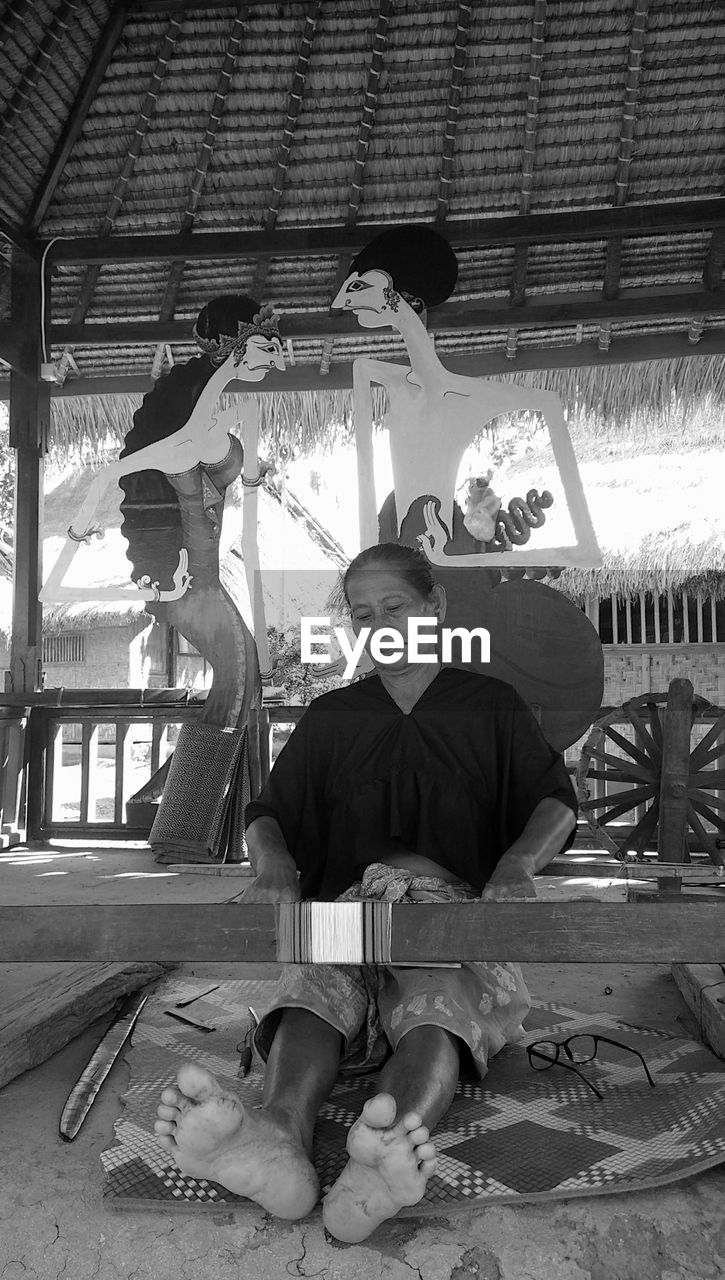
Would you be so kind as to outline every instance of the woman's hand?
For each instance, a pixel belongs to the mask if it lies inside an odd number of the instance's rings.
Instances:
[[[301,896],[298,879],[296,873],[292,874],[288,869],[272,865],[263,869],[248,886],[241,897],[242,904],[259,903],[293,903],[301,900]]]
[[[483,901],[501,901],[536,898],[537,894],[533,877],[528,861],[513,854],[503,856],[498,863],[481,896]]]

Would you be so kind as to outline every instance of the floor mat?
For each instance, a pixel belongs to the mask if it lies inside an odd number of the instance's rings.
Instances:
[[[535,1000],[526,1021],[526,1040],[506,1048],[493,1059],[485,1082],[460,1081],[452,1108],[434,1134],[439,1163],[422,1202],[398,1216],[438,1215],[479,1202],[507,1203],[637,1190],[669,1183],[725,1161],[725,1064],[696,1042],[620,1021],[606,1014],[584,1013]],[[260,1015],[269,1005],[276,985],[271,981],[229,981],[182,1011],[215,1027],[211,1033],[169,1017],[165,1011],[209,987],[200,980],[168,978],[147,1003],[127,1055],[132,1074],[112,1146],[102,1154],[107,1207],[179,1206],[186,1211],[220,1208],[244,1212],[250,1203],[214,1183],[183,1176],[154,1138],[153,1123],[161,1089],[173,1081],[180,1062],[188,1059],[211,1070],[223,1085],[238,1092],[243,1101],[258,1102],[262,1078],[259,1062],[244,1080],[237,1077],[244,1032],[250,1024],[249,1005]],[[339,1082],[319,1118],[314,1159],[324,1193],[345,1165],[345,1133],[374,1087],[374,1076]],[[582,1069],[603,1095],[601,1101],[573,1072],[556,1066],[542,1073],[531,1070],[524,1044],[543,1037],[560,1040],[577,1032],[597,1030],[640,1050],[657,1085],[651,1089],[636,1056],[602,1044],[597,1060]]]

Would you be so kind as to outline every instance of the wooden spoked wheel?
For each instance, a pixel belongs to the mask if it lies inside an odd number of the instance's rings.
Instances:
[[[596,722],[582,750],[576,773],[580,809],[600,844],[620,860],[633,853],[642,862],[646,847],[656,842],[661,803],[661,784],[665,731],[665,715],[668,693],[649,693],[631,699]],[[725,864],[725,850],[718,848],[718,835],[725,832],[725,710],[696,695],[692,700],[693,726],[710,726],[691,743],[686,783],[686,852],[704,851],[717,866]],[[631,813],[633,825],[622,826],[621,820]],[[632,727],[631,738],[626,735],[627,723]]]

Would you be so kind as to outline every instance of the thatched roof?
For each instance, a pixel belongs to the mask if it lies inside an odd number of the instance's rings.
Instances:
[[[722,500],[722,459],[725,442],[725,427],[720,423],[716,432],[702,434],[693,446],[688,436],[653,427],[649,441],[574,434],[580,473],[603,560],[601,570],[567,569],[552,584],[579,603],[616,593],[623,598],[645,592],[660,594],[673,590],[725,599],[725,504]],[[530,484],[556,483],[556,474],[545,451],[513,463],[510,471],[518,478],[522,491]]]
[[[549,370],[511,375],[504,379],[548,388],[560,396],[569,422],[595,438],[634,436],[643,441],[662,429],[685,440],[718,432],[725,410],[725,357],[695,357],[691,359],[661,360],[625,366]],[[262,452],[271,457],[303,455],[324,447],[329,449],[354,437],[352,392],[345,390],[273,393],[259,397]],[[56,398],[51,402],[51,441],[60,453],[86,450],[90,457],[102,456],[106,450],[119,448],[143,396],[139,393]],[[381,388],[373,387],[373,404],[378,421],[386,410],[386,398]],[[224,396],[221,403],[230,403],[231,396]]]
[[[350,250],[325,251],[322,230],[342,227],[351,243],[374,224],[434,223],[454,244],[469,219],[537,217],[567,210],[626,212],[631,205],[687,202],[721,196],[725,125],[721,75],[725,52],[725,10],[711,0],[675,4],[657,0],[574,0],[481,6],[452,0],[315,0],[241,5],[140,0],[127,7],[100,0],[77,4],[37,0],[5,6],[0,91],[1,216],[10,234],[39,248],[53,237],[105,237],[107,261],[71,260],[69,246],[53,245],[52,324],[163,323],[168,328],[134,341],[58,340],[53,351],[70,381],[123,373],[146,377],[191,353],[190,324],[205,299],[230,289],[255,293],[290,317],[326,319],[340,264]],[[623,348],[632,336],[678,334],[685,352],[721,333],[725,309],[710,298],[706,314],[677,308],[677,290],[718,289],[722,268],[722,237],[693,220],[683,232],[654,229],[617,239],[549,237],[460,243],[455,325],[436,336],[441,354],[499,352],[506,368],[531,350],[565,346],[573,352]],[[217,256],[165,254],[113,262],[112,241],[121,236],[248,232],[273,236],[305,232],[306,252],[283,247],[260,257],[220,248]],[[342,329],[333,341],[303,325],[289,348],[295,364],[331,374],[358,353],[403,354],[396,335]],[[623,310],[613,321],[512,317],[512,303],[600,298],[603,285],[608,299],[623,297]],[[626,297],[664,289],[672,309],[627,312]],[[485,302],[501,304],[501,322],[466,323],[461,311]]]

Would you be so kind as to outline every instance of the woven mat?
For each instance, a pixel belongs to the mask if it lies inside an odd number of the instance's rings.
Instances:
[[[725,1161],[725,1064],[696,1042],[647,1028],[629,1025],[605,1014],[591,1015],[535,1000],[526,1022],[527,1042],[507,1047],[494,1058],[485,1082],[460,1082],[452,1107],[435,1134],[439,1165],[422,1202],[398,1216],[432,1216],[481,1202],[511,1203],[636,1190],[669,1183]],[[268,1007],[276,984],[270,981],[229,981],[187,1010],[217,1028],[212,1034],[178,1022],[163,1012],[177,1001],[209,988],[200,980],[169,978],[147,1003],[128,1054],[131,1076],[123,1113],[115,1127],[115,1143],[102,1154],[107,1207],[178,1206],[185,1211],[219,1209],[244,1212],[250,1204],[215,1183],[182,1176],[153,1137],[153,1122],[161,1088],[172,1082],[180,1062],[188,1059],[207,1068],[244,1100],[257,1103],[262,1080],[262,1064],[256,1063],[247,1079],[237,1079],[238,1046],[249,1023],[248,1005],[260,1014]],[[574,1032],[599,1030],[637,1048],[644,1055],[657,1086],[651,1089],[635,1056],[602,1045],[599,1059],[584,1069],[603,1095],[601,1101],[571,1072],[555,1066],[541,1074],[531,1070],[523,1044],[544,1037],[563,1039]],[[338,1083],[317,1126],[315,1161],[324,1193],[344,1167],[346,1131],[374,1087],[374,1076]]]

